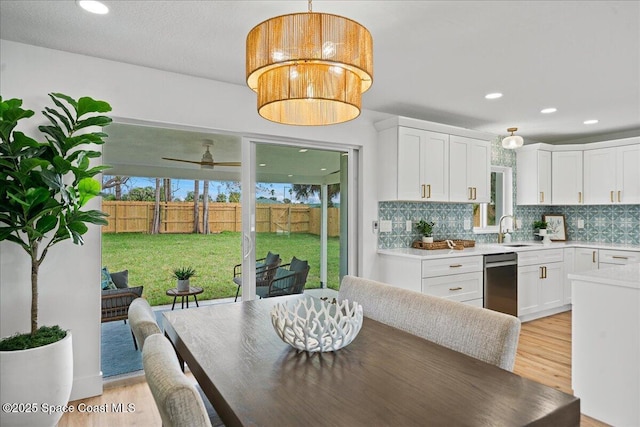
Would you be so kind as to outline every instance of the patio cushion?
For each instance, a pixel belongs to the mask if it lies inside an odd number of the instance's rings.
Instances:
[[[128,270],[123,270],[123,271],[112,273],[110,273],[111,279],[115,286],[120,289],[127,288],[128,286]]]
[[[102,290],[109,289],[114,289],[115,285],[112,287],[109,286],[112,284],[112,279],[107,267],[103,267],[101,270],[101,288]]]

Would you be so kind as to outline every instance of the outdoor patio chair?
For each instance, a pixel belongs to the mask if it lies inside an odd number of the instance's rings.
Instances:
[[[256,294],[262,298],[303,293],[310,268],[308,262],[303,260],[298,259],[294,256],[291,263],[283,265],[277,268],[273,279],[268,286],[262,287],[256,287]]]
[[[143,366],[146,379],[161,417],[163,427],[206,427],[223,425],[218,415],[210,404],[206,404],[199,390],[181,370],[174,348],[169,340],[161,334],[154,334],[147,337],[143,350]]]
[[[134,337],[134,345],[137,351],[138,347],[142,352],[145,340],[148,336],[161,333],[160,328],[156,320],[155,314],[146,299],[142,298],[137,298],[129,305],[128,317],[132,333]]]
[[[262,287],[268,287],[270,282],[272,281],[276,273],[278,266],[280,266],[282,260],[278,254],[273,254],[270,250],[266,257],[256,260],[256,289]],[[236,292],[235,301],[237,300],[242,283],[242,264],[234,265],[234,276],[233,281],[238,287]]]
[[[128,286],[128,269],[120,272],[110,273],[105,266],[102,270],[101,297],[101,323],[123,320],[125,324],[128,317],[128,310],[130,305],[134,299],[141,297],[143,290],[143,286],[131,287]]]

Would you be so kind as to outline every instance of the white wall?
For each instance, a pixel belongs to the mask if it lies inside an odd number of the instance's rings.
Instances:
[[[0,39],[1,64],[0,86],[3,99],[20,98],[24,100],[23,106],[39,113],[48,102],[47,92],[61,92],[73,97],[88,96],[109,102],[113,108],[112,115],[117,117],[193,126],[271,137],[285,137],[361,146],[362,166],[359,179],[360,193],[360,276],[375,278],[376,237],[371,231],[370,225],[377,215],[377,203],[375,186],[376,134],[373,124],[381,115],[366,111],[355,121],[333,126],[308,128],[277,125],[261,118],[257,115],[255,94],[247,87],[234,85],[17,43]],[[73,331],[74,349],[74,385],[72,400],[101,393],[100,353],[100,297],[99,282],[101,258],[100,232],[96,227],[88,233],[84,247],[77,247],[67,242],[53,248],[41,268],[40,320],[42,324],[58,324]],[[0,246],[0,337],[29,329],[30,288],[29,283],[29,261],[25,253],[15,244],[2,242]],[[23,130],[33,137],[38,135],[34,127]]]

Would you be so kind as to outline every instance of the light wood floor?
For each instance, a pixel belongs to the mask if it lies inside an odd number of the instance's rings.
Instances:
[[[571,383],[571,311],[522,324],[514,372],[519,375],[572,394]],[[102,396],[71,402],[76,409],[81,402],[87,405],[108,405],[122,403],[126,405],[130,403],[135,404],[135,412],[123,413],[112,412],[93,414],[81,414],[77,412],[63,415],[58,427],[161,426],[160,417],[147,384],[143,376],[137,384],[117,385],[105,389]],[[581,427],[607,426],[605,424],[583,415],[581,419]]]

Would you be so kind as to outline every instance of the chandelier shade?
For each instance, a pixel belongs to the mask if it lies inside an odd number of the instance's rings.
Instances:
[[[519,129],[515,128],[508,128],[507,132],[511,132],[511,135],[506,137],[502,140],[502,144],[503,148],[510,149],[515,149],[523,146],[524,141],[522,137],[512,134]]]
[[[272,18],[257,25],[248,33],[246,45],[246,73],[247,85],[257,93],[257,105],[259,114],[266,119],[283,124],[308,126],[333,124],[352,120],[359,116],[361,108],[361,94],[370,88],[373,80],[373,44],[371,35],[367,29],[355,21],[336,15],[310,12],[290,14]]]

